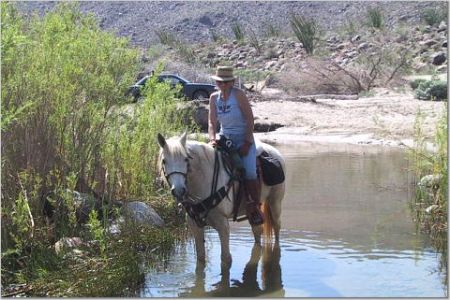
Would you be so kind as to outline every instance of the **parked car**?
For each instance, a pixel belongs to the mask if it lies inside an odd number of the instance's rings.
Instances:
[[[217,89],[214,85],[206,83],[195,83],[191,82],[180,76],[172,74],[162,74],[158,76],[158,82],[167,82],[173,87],[181,84],[181,89],[182,95],[191,100],[198,99],[209,99],[210,95]],[[146,75],[135,83],[135,84],[129,87],[127,94],[133,96],[135,103],[141,95],[141,90],[151,75]]]

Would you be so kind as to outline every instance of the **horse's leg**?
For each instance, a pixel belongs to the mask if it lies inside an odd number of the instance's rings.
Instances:
[[[275,237],[275,242],[278,243],[279,241],[279,237],[281,226],[281,208],[282,200],[284,196],[284,183],[280,184],[280,185],[272,187],[267,200],[269,204],[271,212]]]
[[[222,272],[228,270],[231,266],[232,262],[232,258],[230,252],[229,246],[230,230],[229,223],[227,218],[223,216],[218,216],[210,219],[210,223],[213,228],[215,228],[218,232],[221,244],[221,262]]]
[[[261,244],[262,226],[263,225],[251,225],[252,229],[255,240],[255,244],[261,245],[259,244]]]
[[[205,251],[204,230],[202,227],[197,226],[197,225],[194,221],[194,220],[189,217],[187,218],[188,222],[188,225],[190,229],[194,236],[195,242],[196,251],[197,259],[197,268],[200,268],[204,267],[206,258]]]

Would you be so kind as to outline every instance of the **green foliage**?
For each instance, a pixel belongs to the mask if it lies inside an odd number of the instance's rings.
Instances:
[[[357,26],[354,21],[350,20],[346,20],[344,26],[343,24],[344,31],[348,37],[353,37],[356,33],[357,35],[358,30]]]
[[[317,22],[313,19],[307,19],[300,15],[292,14],[290,17],[290,24],[293,31],[298,40],[303,44],[303,46],[308,54],[313,54],[318,40],[318,26]]]
[[[262,50],[262,45],[255,32],[251,29],[250,30],[249,43],[254,47],[257,52],[258,55],[260,55]]]
[[[171,32],[166,29],[157,29],[159,30],[155,30],[155,33],[159,39],[161,43],[162,44],[170,46],[172,46],[178,43],[179,42],[177,37]]]
[[[108,194],[122,197],[126,195],[136,197],[141,196],[150,197],[154,191],[154,179],[158,173],[156,161],[159,149],[156,138],[158,132],[170,136],[180,133],[183,127],[183,116],[177,112],[177,105],[179,101],[176,90],[172,89],[168,83],[157,83],[157,76],[153,76],[146,84],[142,92],[145,97],[144,101],[138,104],[129,117],[124,120],[119,113],[114,112],[108,125],[107,141],[103,148],[103,155],[106,169],[109,175],[109,181],[107,185]],[[161,65],[154,73],[157,74],[163,69]]]
[[[443,20],[445,23],[447,19],[447,15],[446,10],[443,10],[435,8],[430,8],[423,11],[420,16],[422,21],[431,26],[440,24]]]
[[[223,37],[216,31],[212,29],[210,29],[210,32],[209,30],[211,37],[212,41],[216,43],[222,42],[224,41],[224,37]]]
[[[447,233],[448,221],[447,217],[448,213],[448,155],[447,151],[448,137],[448,121],[447,108],[445,108],[437,125],[434,138],[433,145],[434,150],[429,150],[426,145],[427,140],[422,130],[423,121],[425,116],[419,111],[416,118],[415,129],[414,147],[410,151],[414,169],[416,176],[419,180],[426,175],[430,175],[434,178],[438,178],[438,182],[427,188],[418,188],[416,192],[416,199],[413,207],[415,211],[416,219],[421,228],[428,232],[432,236],[433,245],[443,252],[447,256]],[[435,206],[433,210],[429,212],[424,211],[431,206]],[[444,268],[446,269],[447,264],[446,259],[443,263]]]
[[[94,17],[82,15],[75,4],[64,2],[43,17],[22,18],[11,2],[1,2],[2,24],[1,47],[2,173],[1,203],[2,213],[2,283],[19,282],[34,282],[33,295],[45,295],[53,283],[65,295],[77,296],[95,294],[99,296],[121,295],[124,287],[139,274],[137,254],[121,247],[129,247],[109,238],[94,214],[90,216],[89,233],[100,242],[100,249],[91,249],[86,264],[77,265],[81,259],[57,258],[51,246],[61,236],[88,236],[76,219],[76,206],[73,191],[82,188],[100,191],[103,196],[112,198],[127,197],[149,198],[153,192],[157,169],[158,147],[155,141],[157,132],[171,135],[182,131],[181,117],[176,109],[179,102],[173,90],[166,84],[151,79],[145,90],[146,98],[143,103],[128,106],[124,95],[138,68],[138,50],[130,48],[128,40],[100,30]],[[43,213],[44,200],[55,206],[55,223],[47,225]],[[89,277],[91,269],[98,267],[98,277]],[[131,118],[122,112],[132,111]]]
[[[418,88],[420,84],[427,81],[426,79],[418,78],[419,79],[414,79],[414,80],[409,82],[410,87],[414,90]]]
[[[264,23],[264,28],[265,36],[268,37],[279,37],[280,35],[280,29],[275,25],[271,23],[266,23],[265,25]]]
[[[174,34],[164,29],[160,29],[155,31],[156,34],[160,40],[161,44],[169,46],[174,48],[177,52],[181,59],[189,63],[193,63],[197,60],[193,48],[187,45],[182,41]]]
[[[380,29],[384,27],[384,19],[383,12],[380,8],[376,7],[377,8],[369,8],[367,12],[368,26],[369,26],[376,29]]]
[[[235,71],[236,75],[241,78],[244,82],[251,82],[264,80],[266,77],[270,75],[270,72],[266,71],[247,69],[239,69]]]
[[[244,39],[244,33],[242,27],[239,23],[235,23],[233,24],[232,24],[231,28],[234,34],[236,40],[241,41],[245,40]]]
[[[94,240],[99,242],[100,248],[100,254],[104,255],[106,248],[106,244],[105,230],[102,226],[101,222],[99,221],[97,212],[96,210],[92,210],[89,214],[88,227],[93,239]]]
[[[439,80],[435,80],[431,79],[433,80],[428,80],[420,81],[415,91],[417,98],[421,100],[432,100],[434,101],[439,100],[443,100],[447,99],[448,85],[446,81]]]

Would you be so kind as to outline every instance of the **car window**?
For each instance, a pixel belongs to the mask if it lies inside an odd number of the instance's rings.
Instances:
[[[168,83],[172,85],[183,84],[178,78],[172,77],[163,77],[162,79],[163,81]]]

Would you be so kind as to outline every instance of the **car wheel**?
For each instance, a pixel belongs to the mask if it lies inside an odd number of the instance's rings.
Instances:
[[[196,91],[193,95],[193,99],[196,100],[200,100],[207,99],[209,98],[209,94],[206,91],[202,90],[198,90],[200,91]]]

